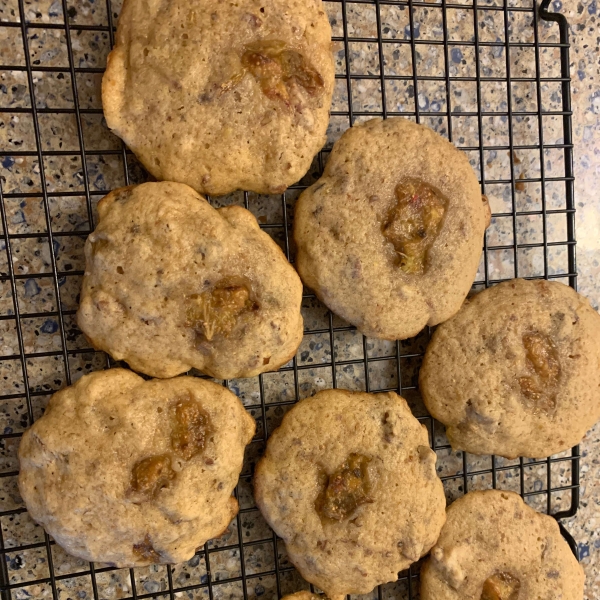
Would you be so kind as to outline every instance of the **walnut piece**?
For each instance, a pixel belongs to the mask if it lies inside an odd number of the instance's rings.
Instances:
[[[263,93],[267,98],[279,101],[289,107],[291,105],[290,94],[291,88],[295,85],[301,87],[311,96],[316,96],[322,93],[324,86],[324,82],[320,74],[310,66],[304,56],[298,52],[287,47],[285,42],[277,40],[260,40],[246,46],[241,57],[241,61],[243,68],[252,74],[260,86]]]
[[[398,256],[398,264],[403,271],[408,274],[422,274],[425,270],[427,252],[433,243],[440,230],[442,221],[446,211],[447,201],[439,191],[426,183],[416,179],[407,179],[396,186],[395,193],[397,202],[388,215],[387,220],[383,223],[382,230],[384,236],[394,247]]]
[[[218,285],[213,289],[199,295],[195,294],[190,296],[187,311],[187,325],[192,327],[207,340],[211,341],[217,335],[227,336],[232,332],[241,314],[257,309],[257,305],[250,299],[249,289],[244,285],[228,285]]]
[[[324,491],[317,501],[317,510],[326,518],[338,521],[346,519],[361,505],[372,501],[370,497],[370,485],[367,467],[370,459],[365,456],[353,453],[349,455],[345,462],[333,473],[327,477],[325,484]]]
[[[170,481],[175,478],[175,473],[171,466],[171,458],[167,455],[155,455],[143,459],[135,464],[132,470],[131,487],[133,491],[149,498],[154,498],[160,490],[168,486]]]
[[[210,428],[210,420],[208,415],[196,401],[190,395],[186,398],[177,400],[173,410],[172,419],[173,423],[171,435],[171,448],[186,461],[203,451]]]
[[[520,588],[520,580],[505,572],[499,572],[487,579],[484,584],[480,600],[517,600]]]
[[[556,389],[561,371],[557,349],[552,340],[544,334],[537,332],[525,334],[522,338],[526,353],[526,359],[530,375],[520,377],[518,381],[523,396],[533,404],[534,412],[547,412],[553,410],[556,404]]]
[[[153,563],[160,562],[160,556],[155,550],[152,545],[149,534],[146,534],[144,540],[138,544],[133,544],[133,552],[136,557],[141,560],[155,562]]]

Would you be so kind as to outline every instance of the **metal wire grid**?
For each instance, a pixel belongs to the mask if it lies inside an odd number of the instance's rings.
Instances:
[[[343,47],[343,72],[335,76],[346,86],[347,110],[333,110],[332,117],[346,118],[348,123],[375,116],[407,116],[421,122],[430,117],[445,119],[447,137],[453,141],[453,116],[472,117],[477,121],[478,144],[461,148],[478,156],[482,191],[492,184],[510,185],[512,210],[494,213],[494,217],[512,219],[513,243],[492,245],[484,241],[483,271],[475,286],[488,286],[502,279],[490,276],[489,252],[498,250],[512,253],[515,277],[520,275],[519,250],[531,248],[543,249],[543,277],[565,279],[575,288],[576,278],[568,31],[565,17],[547,12],[549,0],[544,0],[539,11],[535,1],[525,6],[483,4],[477,0],[467,4],[380,0],[340,0],[342,35],[332,39]],[[61,287],[65,277],[82,276],[82,271],[60,268],[54,249],[64,235],[84,238],[90,231],[54,232],[50,201],[54,197],[81,196],[80,192],[50,192],[47,185],[44,158],[76,155],[81,162],[89,231],[94,227],[94,202],[107,192],[94,190],[89,181],[82,115],[101,113],[100,109],[80,108],[77,78],[83,74],[101,74],[104,69],[75,67],[72,36],[84,31],[107,32],[113,45],[115,18],[110,0],[106,0],[107,25],[80,25],[72,23],[72,9],[61,0],[64,24],[27,22],[25,0],[18,0],[18,14],[10,21],[0,23],[0,28],[14,28],[20,32],[24,49],[24,65],[0,65],[0,71],[26,71],[31,108],[0,108],[0,112],[32,114],[36,151],[0,150],[0,158],[20,156],[38,159],[41,193],[4,193],[0,184],[0,210],[7,267],[0,280],[10,285],[14,313],[0,317],[15,323],[19,353],[1,357],[2,362],[17,361],[22,372],[23,392],[1,395],[0,401],[25,402],[26,426],[35,419],[34,400],[50,392],[31,389],[31,359],[57,357],[61,362],[62,373],[57,373],[57,386],[71,383],[74,358],[92,353],[91,349],[71,348],[66,322],[76,311],[61,306]],[[248,534],[246,521],[258,514],[248,491],[254,459],[261,454],[265,440],[288,407],[308,392],[301,387],[311,369],[329,372],[329,384],[336,388],[346,367],[362,369],[365,391],[396,391],[408,397],[416,395],[416,373],[430,332],[424,332],[417,341],[397,342],[392,352],[374,356],[368,340],[362,337],[362,357],[342,359],[337,351],[338,337],[355,331],[329,312],[321,325],[306,331],[306,336],[320,336],[329,343],[329,358],[317,364],[305,364],[297,357],[279,372],[292,378],[293,400],[267,401],[265,387],[268,374],[254,380],[260,402],[245,405],[257,417],[258,433],[250,448],[249,459],[236,492],[241,506],[228,539],[221,543],[208,542],[197,556],[204,567],[203,574],[194,574],[184,585],[174,579],[175,567],[165,566],[163,588],[147,592],[133,570],[129,570],[129,592],[118,597],[143,598],[255,598],[295,591],[300,583],[287,559],[281,542],[271,532],[250,541],[243,540],[243,531]],[[579,451],[575,447],[571,454],[542,460],[505,463],[491,456],[491,465],[472,468],[468,455],[462,453],[462,468],[441,478],[459,494],[469,491],[478,477],[487,479],[491,487],[503,487],[502,476],[508,472],[517,473],[518,490],[525,499],[543,498],[546,512],[560,518],[575,515],[579,502]],[[31,597],[37,594],[57,600],[66,596],[61,582],[78,578],[89,580],[90,594],[96,600],[107,597],[99,579],[115,569],[92,565],[74,572],[57,573],[52,550],[54,543],[46,534],[41,542],[6,545],[0,529],[0,591],[3,599]],[[32,65],[28,33],[40,28],[65,31],[69,68]],[[34,71],[70,74],[74,108],[42,109],[36,103],[34,77]],[[39,114],[75,114],[79,151],[42,149]],[[10,233],[5,201],[15,198],[42,198],[46,233]],[[22,321],[39,318],[57,318],[60,337],[60,351],[26,353]],[[15,273],[14,246],[20,239],[46,240],[49,245],[51,273]],[[46,312],[27,312],[19,308],[19,281],[34,276],[51,280],[57,308]],[[16,579],[9,572],[9,558],[38,549],[44,550],[48,576]],[[261,225],[279,238],[288,258],[294,260],[290,234],[292,200],[304,186],[299,184],[280,197],[282,222]],[[354,5],[367,5],[375,10],[377,38],[349,36],[348,10]],[[415,8],[441,9],[443,24],[443,40],[418,40]],[[352,73],[351,43],[377,43],[379,74]],[[410,32],[406,39],[387,39],[382,32],[382,7],[408,11]],[[424,44],[443,48],[445,72],[442,77],[418,75],[418,49]],[[409,47],[412,73],[406,76],[386,74],[385,43],[393,43]],[[397,586],[382,586],[373,597],[416,598],[418,582],[418,565],[401,574]],[[381,110],[361,110],[354,108],[353,87],[370,78],[380,84]],[[477,15],[481,10],[496,11],[504,17],[504,42],[481,41]],[[454,43],[448,35],[448,10],[459,9],[473,15],[473,39]],[[388,81],[409,81],[413,88],[413,110],[390,111],[386,96]],[[475,49],[475,77],[450,76],[450,52],[455,45]],[[503,47],[506,60],[506,77],[487,77],[481,74],[480,50],[486,47]],[[453,112],[451,84],[464,81],[476,83],[477,111]],[[533,47],[535,55],[535,78],[511,75],[510,48]],[[507,85],[507,105],[504,111],[485,111],[482,105],[482,84],[486,82],[500,82]],[[420,108],[419,88],[430,80],[444,84],[446,110],[434,111]],[[491,116],[508,118],[508,145],[485,145],[482,120]],[[541,210],[519,212],[515,196],[519,183],[541,183]],[[536,86],[537,111],[517,110],[512,102],[511,83],[530,82]],[[510,152],[510,179],[486,179],[485,152]],[[538,150],[540,157],[540,177],[528,179],[516,176],[515,151]],[[540,215],[544,226],[541,243],[518,242],[517,223],[518,217]],[[538,118],[538,144],[516,144],[512,119],[529,116]],[[520,12],[531,19],[534,42],[510,42],[509,16]],[[382,361],[395,361],[396,379],[391,388],[372,385],[372,368]],[[561,77],[540,77],[542,49],[555,48],[560,51]],[[544,144],[543,119],[546,115],[562,117],[563,143]],[[560,83],[562,94],[562,110],[543,110],[542,89],[544,83]],[[549,149],[564,151],[564,176],[546,177],[544,151]],[[565,215],[568,239],[560,242],[548,241],[547,218],[555,214]],[[214,567],[217,553],[230,551],[239,563],[235,576],[219,576]],[[418,417],[430,430],[433,448],[439,455],[450,451],[438,424],[426,415]],[[549,181],[564,184],[565,206],[559,209],[546,208],[546,185]],[[119,150],[93,151],[94,156],[116,154],[121,156],[125,185],[138,182],[131,170],[131,155],[124,146]],[[561,42],[542,43],[538,32],[539,18],[558,22]],[[549,269],[549,250],[554,246],[566,247],[568,268],[556,274]],[[528,471],[545,466],[546,489],[532,490],[527,487]],[[570,471],[570,483],[553,486],[552,471],[557,465]],[[2,448],[15,447],[21,432],[6,431],[0,437]],[[23,507],[6,509],[0,504],[0,522],[26,512]],[[563,493],[570,494],[570,506],[554,510],[553,496]],[[15,468],[0,473],[3,482],[17,478]],[[319,305],[309,292],[304,297],[305,308]],[[253,555],[257,548],[271,557],[257,561]],[[322,169],[328,150],[318,156],[318,172]],[[244,206],[253,208],[249,193],[244,193]],[[575,553],[573,539],[564,532]]]

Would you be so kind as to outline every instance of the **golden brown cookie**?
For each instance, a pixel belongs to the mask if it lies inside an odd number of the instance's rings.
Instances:
[[[283,191],[307,172],[315,155],[325,143],[334,81],[334,67],[331,46],[331,28],[321,0],[242,0],[226,3],[215,0],[161,0],[149,3],[142,0],[126,0],[119,19],[115,47],[110,55],[102,84],[102,101],[107,124],[133,150],[149,172],[157,178],[185,183],[205,194],[223,194],[239,189],[269,194]]]
[[[586,299],[567,286],[556,282],[516,279],[488,288],[468,300],[457,315],[437,328],[427,349],[420,375],[420,389],[429,412],[446,426],[447,435],[454,449],[479,454],[496,454],[510,458],[521,456],[543,457],[563,451],[579,443],[585,433],[600,417],[600,317]]]
[[[405,400],[394,393],[372,394],[339,390],[326,390],[295,405],[284,417],[281,425],[269,438],[265,455],[257,466],[254,482],[256,502],[266,520],[284,541],[290,559],[306,580],[318,586],[332,599],[344,594],[367,594],[379,584],[396,580],[398,573],[427,553],[436,540],[444,520],[445,502],[443,487],[435,471],[436,455],[429,447],[427,430],[412,415]]]
[[[374,119],[348,129],[334,147],[322,177],[302,194],[296,205],[294,235],[298,247],[297,268],[303,280],[331,310],[355,326],[367,336],[386,339],[404,339],[415,335],[426,326],[443,322],[458,311],[475,278],[481,254],[483,235],[490,218],[489,207],[465,154],[430,129],[402,118]]]
[[[447,510],[447,519],[439,538],[421,572],[421,600],[537,600],[542,599],[583,600],[584,573],[560,532],[557,522],[551,517],[537,512],[525,504],[518,494],[496,490],[470,492],[454,502]]]
[[[191,188],[180,183],[148,183],[111,192],[98,205],[99,222],[85,245],[86,265],[77,320],[79,326],[96,348],[106,351],[117,360],[125,360],[133,369],[155,377],[171,377],[195,367],[216,378],[248,377],[279,368],[293,357],[303,336],[303,323],[300,311],[303,284],[272,237],[260,230],[254,215],[239,206],[228,206],[217,210]]]
[[[232,496],[242,465],[245,447],[254,435],[255,424],[238,399],[224,387],[202,379],[189,377],[146,381],[124,368],[86,374],[75,384],[53,395],[44,414],[23,436],[19,450],[20,469],[19,488],[30,515],[69,553],[85,560],[110,563],[121,568],[158,563],[173,563],[191,559],[197,547],[221,534],[238,511],[238,503]]]

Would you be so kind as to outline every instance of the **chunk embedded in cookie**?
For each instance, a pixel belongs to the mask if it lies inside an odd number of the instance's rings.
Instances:
[[[155,498],[160,491],[168,486],[171,481],[175,478],[175,472],[171,466],[171,457],[167,454],[150,456],[141,460],[134,465],[131,472],[131,489],[133,493],[142,496],[143,501]]]
[[[286,596],[281,600],[329,600],[325,595],[321,594],[314,593],[307,591],[301,591]]]
[[[266,453],[257,466],[254,483],[256,502],[266,520],[284,541],[290,559],[305,579],[325,591],[328,598],[339,600],[347,594],[366,594],[380,584],[396,580],[398,573],[427,553],[436,540],[444,520],[445,499],[442,484],[435,471],[436,454],[429,447],[427,430],[412,415],[405,400],[393,393],[373,394],[334,390],[325,390],[294,405],[268,440]],[[299,599],[312,600],[306,591]]]
[[[521,585],[519,579],[507,572],[502,571],[494,574],[485,580],[480,600],[518,600],[519,593]]]
[[[194,368],[220,379],[254,376],[267,370],[275,370],[291,359],[302,340],[303,324],[301,313],[302,285],[296,272],[272,238],[260,229],[256,220],[248,211],[238,206],[215,209],[191,188],[178,183],[147,183],[110,193],[99,204],[99,223],[85,244],[86,265],[77,320],[80,328],[95,347],[104,350],[117,360],[124,360],[134,369],[154,377],[171,377]]]
[[[534,600],[540,598],[560,598],[564,600],[583,600],[584,572],[562,535],[555,519],[532,509],[515,493],[496,490],[470,492],[450,505],[447,511],[447,519],[430,557],[421,568],[421,599],[426,600]]]
[[[310,96],[319,96],[325,92],[325,86],[323,78],[310,64],[307,58],[302,54],[291,48],[284,42],[280,40],[261,40],[245,46],[241,59],[242,66],[255,77],[264,95],[271,99],[280,101],[288,108],[295,110],[300,110],[299,106],[293,106],[293,96],[295,87],[299,86]]]
[[[426,266],[428,249],[434,242],[439,232],[447,206],[447,201],[442,194],[426,183],[417,179],[409,179],[397,185],[395,192],[397,203],[392,208],[383,225],[383,233],[385,238],[392,243],[396,251],[398,264],[404,273],[417,274],[422,274]]]
[[[585,433],[600,417],[600,399],[597,391],[600,387],[600,317],[585,298],[563,284],[544,280],[532,281],[518,279],[501,283],[477,294],[468,300],[456,316],[438,327],[427,349],[420,375],[420,389],[429,412],[446,426],[447,435],[454,449],[479,454],[495,454],[507,457],[545,457],[565,450],[579,443]]]
[[[52,396],[45,413],[23,436],[19,449],[20,471],[18,484],[29,513],[68,553],[85,560],[129,567],[160,563],[174,563],[190,559],[197,548],[223,532],[238,511],[238,505],[232,494],[242,467],[245,448],[255,432],[254,421],[237,398],[226,388],[200,378],[182,377],[173,379],[144,381],[140,376],[123,369],[111,369],[90,374]]]
[[[324,478],[324,484],[322,493],[317,500],[317,510],[326,518],[339,521],[349,518],[359,506],[367,502],[372,502],[369,495],[370,487],[368,471],[367,467],[370,459],[360,454],[352,453],[334,472]]]
[[[213,288],[201,294],[193,294],[188,298],[189,302],[186,311],[189,326],[194,328],[200,336],[208,341],[212,341],[215,336],[221,336],[226,337],[234,330],[241,315],[246,312],[259,309],[258,305],[250,299],[250,291],[246,285],[233,285],[229,283],[217,282]]]
[[[552,412],[556,407],[556,394],[561,370],[559,354],[555,344],[550,336],[539,332],[531,332],[523,334],[523,344],[526,354],[526,361],[528,374],[520,377],[518,381],[523,397],[530,401],[535,411]]]
[[[171,449],[185,460],[189,460],[196,455],[200,453],[205,449],[211,429],[210,418],[208,414],[190,393],[178,398],[170,409],[172,416]]]

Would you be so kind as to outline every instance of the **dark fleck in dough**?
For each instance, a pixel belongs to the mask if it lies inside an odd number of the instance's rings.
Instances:
[[[470,492],[454,502],[447,510],[447,519],[430,557],[421,568],[421,600],[537,600],[541,599],[582,600],[585,576],[583,571],[560,532],[558,524],[554,518],[537,512],[525,504],[518,494],[496,490]]]
[[[304,176],[316,154],[324,146],[334,83],[334,69],[330,25],[321,0],[243,0],[233,3],[223,3],[216,0],[160,0],[149,3],[142,0],[126,0],[119,18],[115,47],[109,56],[102,84],[102,102],[108,126],[128,144],[151,174],[158,179],[184,183],[205,194],[219,195],[242,189],[268,194],[281,192]]]
[[[303,280],[331,310],[370,337],[393,340],[411,338],[427,325],[435,325],[448,319],[458,311],[474,280],[480,259],[484,232],[490,221],[489,205],[465,154],[430,129],[402,118],[374,119],[348,129],[334,146],[322,177],[301,195],[295,207],[294,234],[298,249],[296,265]]]
[[[446,426],[447,435],[454,449],[479,454],[495,454],[507,457],[545,457],[565,450],[579,443],[588,429],[600,418],[600,317],[585,298],[570,288],[557,282],[516,279],[496,285],[477,294],[466,302],[457,315],[437,328],[427,349],[420,375],[420,389],[429,412]]]
[[[266,520],[284,541],[290,559],[305,579],[325,591],[330,600],[336,600],[346,594],[367,594],[379,584],[396,580],[398,573],[427,553],[436,540],[444,520],[445,499],[442,484],[435,471],[436,454],[429,447],[427,430],[412,415],[404,399],[393,393],[377,394],[358,393],[341,390],[326,390],[293,406],[268,440],[266,452],[257,467],[254,482],[256,502]]]
[[[124,360],[134,369],[154,377],[173,377],[193,367],[219,379],[253,376],[268,370],[275,370],[292,358],[302,340],[303,324],[301,312],[302,283],[277,244],[258,225],[251,213],[236,205],[217,210],[191,188],[182,184],[162,182],[145,184],[112,192],[98,203],[99,223],[85,245],[86,265],[77,320],[79,327],[96,348],[106,351],[117,360]]]
[[[140,376],[123,369],[111,369],[83,376],[77,383],[53,395],[44,414],[23,436],[19,449],[20,471],[18,484],[29,513],[68,553],[87,561],[110,563],[119,567],[131,567],[159,563],[175,563],[190,559],[197,548],[223,532],[238,511],[238,502],[231,496],[243,464],[244,449],[254,434],[255,424],[238,399],[226,388],[202,379],[189,377],[144,381]]]

